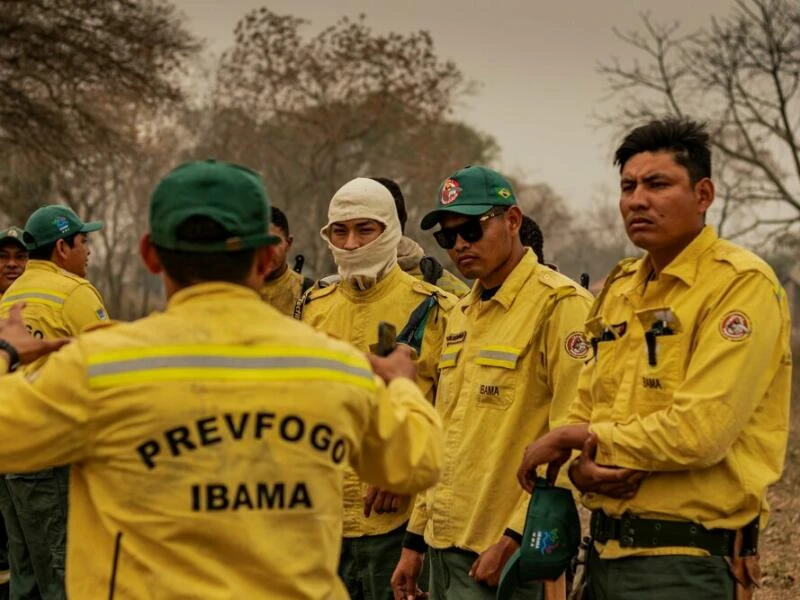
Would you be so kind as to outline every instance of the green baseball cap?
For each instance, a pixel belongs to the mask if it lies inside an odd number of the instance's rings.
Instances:
[[[164,177],[155,188],[150,201],[150,234],[153,244],[166,249],[193,252],[218,252],[243,250],[279,243],[279,238],[268,233],[271,220],[270,202],[260,175],[245,167],[230,163],[208,160],[186,163],[177,167]],[[225,228],[230,234],[229,239],[213,242],[192,242],[179,239],[176,234],[177,228],[188,219],[197,216],[207,217]]]
[[[516,199],[510,183],[498,172],[483,166],[474,166],[470,165],[460,170],[445,180],[439,188],[436,208],[425,215],[421,222],[421,228],[425,230],[430,229],[438,223],[442,213],[448,212],[470,216],[478,216],[487,212],[496,206],[511,206],[516,204]]]
[[[15,242],[24,249],[27,250],[27,246],[24,240],[24,230],[14,226],[12,226],[4,230],[0,230],[0,246],[8,242]]]
[[[577,552],[580,542],[581,529],[579,517],[571,491],[563,488],[550,487],[546,479],[538,478],[529,504],[525,527],[520,548],[509,559],[502,573],[497,595],[497,600],[508,600],[520,584],[525,582],[557,579],[566,569]]]
[[[101,222],[83,222],[73,210],[63,205],[47,205],[38,209],[31,214],[25,226],[24,240],[29,249],[40,248],[64,238],[80,233],[87,233],[100,230],[103,226]]]

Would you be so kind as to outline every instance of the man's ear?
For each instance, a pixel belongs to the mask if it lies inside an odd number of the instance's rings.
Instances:
[[[291,248],[293,244],[294,238],[294,237],[290,235],[287,239],[287,253]]]
[[[522,221],[522,213],[518,206],[514,205],[507,210],[506,215],[506,222],[508,223],[510,231],[514,235],[518,234]]]
[[[144,264],[149,272],[157,275],[163,272],[163,267],[155,247],[150,240],[150,234],[145,234],[140,238],[139,248],[141,257]]]
[[[715,188],[711,178],[704,178],[695,184],[695,192],[697,200],[697,209],[698,213],[708,214],[707,213],[715,198]]]
[[[254,266],[256,275],[262,280],[272,271],[272,262],[275,252],[273,246],[264,246],[257,249],[255,260],[255,266]]]
[[[65,239],[62,238],[56,241],[54,249],[55,258],[65,259],[67,255],[70,248]],[[53,262],[59,262],[58,260]]]

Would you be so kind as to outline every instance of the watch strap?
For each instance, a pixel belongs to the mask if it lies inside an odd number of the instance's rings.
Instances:
[[[20,365],[20,357],[15,347],[11,345],[7,340],[0,339],[0,351],[5,351],[9,356],[9,361],[8,372],[14,372]]]

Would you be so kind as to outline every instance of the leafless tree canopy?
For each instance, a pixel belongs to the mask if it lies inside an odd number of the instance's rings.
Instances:
[[[198,49],[198,44],[180,22],[171,4],[161,0],[0,0],[0,153],[21,152],[38,161],[58,162],[79,159],[83,151],[114,147],[129,134],[120,126],[119,109],[133,104],[146,108],[182,97],[176,76],[185,60]]]
[[[398,180],[406,195],[410,215],[409,230],[414,233],[420,205],[431,205],[440,180],[466,163],[490,162],[497,150],[493,140],[448,117],[455,101],[470,88],[453,62],[439,60],[428,32],[376,34],[369,28],[363,16],[356,20],[343,19],[312,37],[304,33],[306,21],[262,8],[249,13],[237,26],[235,45],[221,60],[210,108],[206,111],[194,157],[212,156],[245,163],[263,173],[275,203],[285,210],[297,235],[299,249],[307,253],[311,270],[320,274],[331,268],[329,254],[317,231],[326,221],[328,202],[337,188],[355,176],[387,176]]]
[[[599,71],[607,76],[611,91],[621,100],[621,111],[610,118],[617,126],[627,127],[666,114],[708,120],[717,158],[715,166],[718,191],[721,198],[720,229],[727,225],[729,238],[753,232],[765,233],[765,227],[774,234],[789,233],[797,235],[800,222],[800,140],[798,133],[800,110],[800,5],[797,0],[737,0],[732,16],[725,19],[713,19],[708,28],[687,34],[682,33],[679,23],[661,24],[644,15],[642,31],[616,34],[633,49],[633,59],[615,59],[600,65]]]

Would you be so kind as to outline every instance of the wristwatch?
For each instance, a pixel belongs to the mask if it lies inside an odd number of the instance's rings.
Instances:
[[[0,351],[5,351],[8,355],[9,361],[9,365],[7,371],[9,373],[16,371],[20,364],[20,358],[18,353],[16,349],[8,342],[6,340],[0,339]]]

